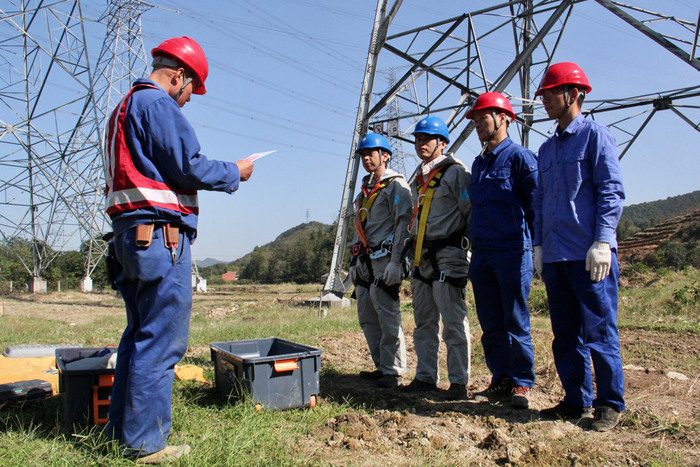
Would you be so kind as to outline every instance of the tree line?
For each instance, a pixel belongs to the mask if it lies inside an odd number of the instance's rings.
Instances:
[[[310,222],[302,224],[282,233],[274,241],[262,246],[255,247],[252,252],[233,262],[225,264],[221,263],[204,268],[200,268],[200,274],[212,283],[216,283],[221,274],[229,270],[235,270],[242,280],[266,283],[287,282],[304,283],[319,282],[322,276],[329,271],[332,254],[335,241],[336,225],[328,225],[317,222]],[[349,259],[345,258],[346,267]]]
[[[328,225],[317,222],[310,222],[299,225],[280,234],[273,242],[257,247],[250,253],[230,263],[220,263],[199,269],[200,274],[212,283],[221,282],[220,275],[230,270],[236,271],[241,279],[246,281],[268,283],[288,282],[303,283],[319,282],[324,274],[328,273],[334,246],[337,224]],[[700,190],[687,194],[653,202],[637,204],[625,207],[618,229],[618,240],[623,240],[640,230],[654,225],[666,219],[689,213],[700,207]],[[691,226],[660,246],[658,251],[645,258],[644,262],[651,267],[669,267],[678,269],[687,266],[700,267],[700,226]],[[0,240],[0,292],[7,292],[11,280],[15,290],[20,290],[31,280],[32,274],[24,265],[32,265],[32,241],[20,238],[5,238]],[[85,273],[85,244],[77,251],[53,251],[45,245],[40,245],[46,252],[45,257],[52,259],[41,276],[54,291],[59,280],[63,289],[77,289]],[[99,290],[109,287],[103,258],[91,276],[94,289]],[[347,270],[350,255],[346,253],[342,267]],[[354,232],[349,229],[347,240],[348,246]]]
[[[21,290],[31,281],[32,277],[30,270],[33,264],[32,253],[34,246],[32,241],[17,237],[0,240],[0,291],[5,292],[9,291],[11,281],[13,290]],[[80,250],[72,251],[55,251],[43,244],[38,246],[44,250],[44,257],[49,259],[49,263],[41,274],[42,279],[46,280],[50,289],[55,289],[60,281],[61,289],[78,289],[80,282],[84,277],[86,268],[85,255],[88,246],[83,244]],[[103,258],[91,276],[94,288],[99,290],[109,287]]]

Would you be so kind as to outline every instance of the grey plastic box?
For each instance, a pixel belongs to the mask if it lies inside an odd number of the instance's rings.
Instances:
[[[109,348],[99,347],[101,348],[59,348],[55,350],[56,363],[59,374],[59,388],[60,400],[63,417],[64,428],[69,431],[75,428],[95,424],[103,424],[107,422],[111,392],[111,387],[114,375],[114,369],[93,369],[73,370],[65,368],[68,363],[86,358],[96,357],[103,351],[117,352],[117,347]]]
[[[217,392],[225,396],[236,398],[248,396],[265,408],[282,409],[312,407],[316,405],[320,389],[319,378],[321,363],[321,350],[278,338],[265,338],[248,340],[210,343],[212,361],[215,365],[215,381]]]

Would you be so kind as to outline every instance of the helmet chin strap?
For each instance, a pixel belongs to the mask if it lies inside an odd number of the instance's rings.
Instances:
[[[503,124],[498,124],[497,114],[496,109],[491,109],[491,115],[494,121],[495,128],[489,137],[483,145],[481,151],[479,155],[483,157],[486,152],[488,147],[488,142],[492,140],[496,135]],[[505,117],[508,119],[510,117]]]
[[[564,110],[560,116],[559,118],[560,118],[565,114],[567,113],[571,105],[569,102],[569,86],[565,84],[564,88],[564,92],[563,93],[565,101],[565,106]]]
[[[183,74],[183,83],[179,91],[173,98],[177,101],[184,91],[185,87],[191,82],[193,81],[193,77],[185,77]]]
[[[565,101],[565,107],[563,111],[557,119],[558,120],[566,114],[571,106],[571,104],[569,101],[569,95],[570,87],[569,85],[565,85],[563,94]],[[585,91],[580,89],[579,90],[579,94],[582,101],[585,97]]]
[[[436,136],[436,141],[437,141],[434,149],[428,159],[428,160],[432,159],[437,149],[440,145],[441,141],[439,137]]]
[[[372,182],[376,182],[375,177],[377,171],[384,165],[386,170],[386,163],[389,161],[383,161],[382,158],[384,154],[380,150],[379,157],[379,163],[376,169],[370,173],[370,177],[369,181]]]
[[[183,66],[178,60],[163,55],[159,55],[155,57],[152,63],[153,69],[166,68],[179,68]],[[192,82],[194,78],[185,76],[183,72],[183,83],[180,89],[173,99],[177,101],[184,91],[185,87],[191,82]]]

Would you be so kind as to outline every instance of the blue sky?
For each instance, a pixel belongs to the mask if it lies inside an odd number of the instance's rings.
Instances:
[[[142,16],[143,41],[148,51],[168,37],[187,35],[199,41],[208,56],[210,67],[206,96],[196,96],[182,109],[197,131],[203,153],[211,158],[234,161],[253,153],[271,150],[278,151],[255,163],[254,176],[233,195],[202,192],[199,237],[192,250],[198,261],[210,257],[225,261],[233,260],[270,241],[284,231],[308,220],[332,223],[338,214],[376,5],[375,0],[332,1],[310,0],[209,1],[185,2],[155,0],[156,6]],[[554,61],[575,61],[585,70],[593,87],[590,99],[624,97],[697,85],[699,73],[593,1],[590,1],[576,6]],[[622,161],[628,205],[665,198],[698,189],[700,134],[669,111],[658,113]],[[438,0],[431,2],[405,0],[389,33],[449,18],[494,3],[487,1],[458,2]],[[644,1],[627,2],[696,22],[699,9],[694,0]],[[480,147],[473,133],[456,155],[470,166]],[[101,6],[92,2],[82,7],[84,16],[98,16]],[[496,57],[504,55],[503,49],[492,46],[481,52]],[[375,84],[375,93],[388,87],[381,73]],[[418,159],[406,159],[406,170],[413,170]],[[535,138],[530,147],[536,151],[542,139]]]

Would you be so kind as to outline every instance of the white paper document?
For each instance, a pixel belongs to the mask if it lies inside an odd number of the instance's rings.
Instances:
[[[250,161],[253,162],[263,157],[272,153],[276,152],[276,150],[272,150],[272,151],[257,153],[252,154],[246,158]]]

